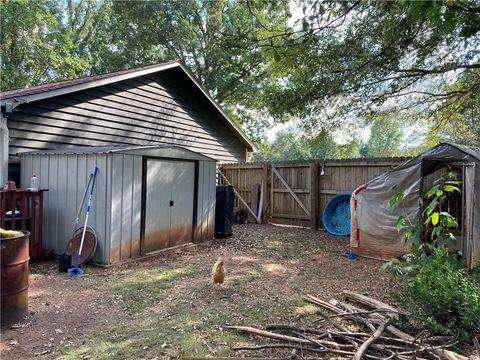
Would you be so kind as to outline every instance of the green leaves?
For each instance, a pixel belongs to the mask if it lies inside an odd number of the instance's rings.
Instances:
[[[480,30],[477,13],[478,3],[474,0],[464,0],[461,6],[452,6],[451,2],[425,1],[405,1],[390,3],[387,7],[384,2],[313,2],[310,9],[311,17],[302,17],[284,42],[286,49],[281,61],[275,64],[275,70],[289,76],[289,86],[272,86],[267,103],[273,115],[292,114],[305,120],[314,111],[319,130],[326,124],[327,117],[344,125],[347,118],[355,117],[365,119],[372,113],[379,117],[385,128],[381,144],[370,143],[363,151],[368,154],[383,151],[385,155],[407,144],[399,138],[402,128],[392,126],[380,116],[387,112],[390,119],[399,114],[411,118],[416,115],[424,119],[432,120],[434,114],[444,110],[444,123],[450,123],[461,117],[465,129],[473,122],[467,120],[468,109],[478,109],[478,71],[470,69],[472,63],[478,66],[477,52],[471,49],[478,48],[477,40]],[[472,80],[468,82],[459,81],[456,89],[446,88],[441,78],[445,75],[470,75]],[[461,111],[457,110],[460,103],[466,103],[466,96],[474,99]],[[447,43],[451,58],[440,56]],[[445,124],[439,124],[439,134],[443,129]]]
[[[442,206],[451,194],[459,190],[459,181],[451,181],[447,175],[437,180],[432,188],[427,192],[426,197],[431,200],[424,212],[426,218],[423,224],[412,224],[405,214],[400,215],[396,223],[396,227],[399,232],[406,225],[404,238],[411,243],[412,253],[405,256],[399,264],[389,261],[381,266],[381,272],[391,268],[392,278],[402,282],[403,293],[399,299],[405,307],[410,309],[413,319],[424,323],[431,332],[452,335],[458,335],[468,340],[480,332],[480,285],[475,277],[469,275],[462,262],[453,250],[457,239],[449,230],[458,226],[456,219],[446,211],[442,211]],[[422,238],[421,233],[431,231],[431,241]]]
[[[392,260],[386,262],[381,266],[380,271],[383,272],[384,272],[390,268],[394,265],[394,261]]]
[[[439,215],[440,222],[443,227],[447,229],[453,228],[457,228],[458,226],[458,224],[455,218],[447,212],[440,212]]]
[[[432,187],[426,194],[426,198],[429,199],[436,195],[438,193],[436,192],[440,190],[440,189],[439,185],[436,185]]]
[[[404,192],[403,191],[399,191],[389,200],[388,207],[389,212],[393,212],[401,203],[403,200],[405,196]]]
[[[421,260],[416,263],[417,268],[407,280],[403,293],[399,300],[406,308],[410,309],[411,317],[417,321],[424,323],[431,332],[435,333],[459,335],[467,341],[480,332],[480,283],[471,275],[467,271],[462,263],[443,248],[437,248],[427,260]],[[408,264],[400,271],[404,271],[413,265]],[[405,278],[396,278],[401,280]]]
[[[443,189],[445,190],[443,191],[449,192],[453,192],[455,191],[460,192],[460,189],[458,187],[451,185],[444,185]]]
[[[435,181],[435,185],[427,192],[426,197],[432,200],[426,208],[424,213],[426,216],[424,223],[427,227],[432,226],[430,239],[438,246],[454,246],[456,242],[456,237],[448,230],[459,227],[455,218],[447,212],[441,211],[443,203],[447,201],[449,195],[455,192],[460,192],[459,186],[461,183],[453,178],[451,172],[445,176]]]
[[[411,118],[431,119],[432,112],[442,113],[437,133],[427,141],[435,142],[442,136],[462,133],[461,139],[478,143],[480,136],[478,122],[473,121],[470,114],[480,108],[478,69],[465,69],[479,64],[474,50],[480,29],[475,0],[464,0],[461,6],[454,6],[448,2],[399,2],[386,5],[382,2],[304,2],[304,15],[295,22],[291,12],[294,3],[283,0],[265,1],[194,0],[174,1],[131,1],[91,0],[85,1],[20,0],[2,2],[0,18],[0,82],[3,90],[55,80],[95,74],[172,59],[182,60],[237,122],[244,125],[249,135],[260,138],[272,122],[287,122],[295,116],[310,139],[324,129],[331,135],[338,128],[370,127],[371,137],[360,149],[361,156],[400,156],[399,149],[405,149],[405,127],[420,122]],[[440,77],[445,74],[459,78],[451,87],[445,88]],[[456,191],[454,183],[437,193]],[[449,57],[440,56],[444,50],[447,43]],[[449,96],[429,96],[443,91]],[[435,109],[426,113],[419,113],[419,109]]]
[[[96,21],[107,5],[102,5],[94,1],[67,2],[59,2],[51,0],[44,1],[38,0],[2,1],[0,19],[1,23],[0,40],[0,54],[1,78],[0,83],[2,90],[27,86],[31,86],[54,80],[59,80],[87,75],[92,67],[91,58],[93,34],[98,32],[104,25],[101,21]]]
[[[462,183],[452,179],[452,174],[448,174],[435,181],[435,185],[426,193],[426,197],[432,200],[425,209],[425,213],[427,216],[424,222],[425,225],[433,224],[431,239],[443,239],[446,235],[446,230],[453,228],[457,228],[458,226],[456,219],[447,212],[439,211],[442,205],[447,199],[447,195],[456,192],[460,192],[460,188],[457,186]]]
[[[168,60],[181,60],[188,66],[215,99],[222,104],[224,109],[241,124],[250,122],[246,128],[250,135],[260,134],[268,127],[262,92],[267,82],[273,81],[271,75],[273,71],[268,67],[275,57],[279,60],[284,56],[281,47],[283,37],[279,35],[289,33],[289,27],[285,20],[289,8],[283,1],[259,2],[244,2],[223,0],[145,1],[134,1],[90,0],[86,1],[21,0],[2,2],[1,11],[0,51],[1,83],[2,90],[23,87],[26,83],[31,86],[50,81],[90,75]],[[249,114],[240,109],[249,109]]]
[[[407,222],[407,217],[405,215],[401,215],[397,220],[395,227],[398,232],[400,232],[403,227],[404,227]]]
[[[426,210],[427,215],[431,215],[436,207],[437,207],[439,203],[439,199],[433,199],[427,207]]]
[[[434,185],[426,194],[426,198],[431,199],[423,213],[425,218],[423,223],[413,223],[406,214],[400,214],[395,223],[395,229],[399,232],[404,231],[403,236],[404,241],[408,242],[412,249],[414,257],[422,258],[432,251],[445,246],[448,248],[454,246],[456,242],[456,237],[448,230],[458,228],[458,223],[454,217],[446,211],[442,211],[442,205],[448,200],[448,196],[454,192],[459,191],[459,186],[460,182],[452,179],[451,174],[448,174],[435,181]],[[399,191],[390,199],[388,207],[389,213],[400,206],[405,196],[404,192]],[[427,232],[431,233],[431,243],[422,242],[422,235]],[[396,190],[398,186],[391,186],[390,191]]]

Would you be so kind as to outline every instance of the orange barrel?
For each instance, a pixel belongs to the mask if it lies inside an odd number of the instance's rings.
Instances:
[[[29,237],[30,233],[22,230],[23,236],[12,238],[0,238],[0,249],[1,293],[1,325],[8,325],[21,319],[26,313],[28,309],[28,285],[29,263]]]

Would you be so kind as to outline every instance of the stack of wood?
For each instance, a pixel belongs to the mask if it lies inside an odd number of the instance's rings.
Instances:
[[[300,358],[315,355],[324,357],[328,355],[338,358],[358,359],[431,359],[468,360],[468,358],[450,350],[457,342],[456,338],[444,336],[432,336],[424,331],[414,336],[406,333],[392,325],[397,319],[409,316],[390,305],[367,296],[349,291],[344,291],[346,301],[339,301],[332,299],[327,302],[310,295],[305,296],[304,300],[317,306],[320,317],[320,326],[309,327],[287,324],[271,324],[262,329],[245,326],[227,326],[232,330],[248,333],[261,337],[276,340],[275,342],[249,346],[237,347],[233,350],[291,349],[293,358]]]

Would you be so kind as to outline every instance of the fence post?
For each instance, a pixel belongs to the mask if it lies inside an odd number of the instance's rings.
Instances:
[[[319,164],[316,160],[310,165],[311,182],[311,186],[310,195],[311,201],[310,212],[311,216],[310,221],[311,229],[317,230],[318,225],[319,211],[318,213],[319,205],[319,183],[318,185],[319,179]]]
[[[267,163],[263,163],[262,175],[264,187],[263,196],[263,217],[262,222],[267,225],[270,221],[271,215],[271,206],[270,201],[271,201],[270,197],[271,187],[272,186],[270,176],[271,171],[269,167],[271,166]]]

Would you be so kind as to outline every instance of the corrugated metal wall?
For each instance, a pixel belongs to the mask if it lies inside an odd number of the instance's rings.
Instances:
[[[110,175],[111,181],[111,205],[109,215],[111,221],[109,225],[109,230],[111,241],[111,262],[138,256],[140,255],[141,214],[142,184],[142,169],[143,157],[140,155],[116,154],[111,154],[112,164],[112,170]]]
[[[198,160],[197,217],[193,241],[198,242],[212,239],[214,235],[214,218],[216,194],[215,183],[216,162],[212,160],[202,160],[195,154],[174,148],[143,151],[137,150],[126,153],[95,154],[45,155],[22,154],[22,187],[30,187],[30,177],[34,174],[40,178],[41,187],[50,189],[45,193],[44,212],[44,248],[54,250],[57,255],[65,252],[73,223],[90,173],[94,170],[95,166],[99,168],[92,210],[88,224],[95,229],[98,239],[98,244],[94,259],[97,262],[106,264],[141,255],[142,168],[144,155],[172,158],[189,158]],[[84,221],[84,213],[81,214],[80,226]]]
[[[200,161],[198,171],[198,191],[197,214],[197,225],[194,234],[194,241],[199,242],[212,239],[214,235],[215,207],[216,199],[216,163],[211,161]]]
[[[23,155],[21,167],[21,187],[30,187],[30,178],[34,174],[40,178],[40,187],[50,189],[45,194],[44,208],[43,245],[45,249],[54,249],[56,254],[61,254],[66,251],[74,220],[90,175],[96,166],[99,168],[96,184],[95,195],[92,200],[92,207],[89,219],[89,225],[93,227],[97,235],[98,244],[94,260],[101,263],[109,257],[110,250],[109,233],[107,226],[106,205],[110,203],[109,180],[108,175],[111,164],[107,154],[74,154],[72,155]],[[83,211],[79,224],[83,226],[85,215]]]
[[[113,154],[112,160],[111,187],[111,196],[112,200],[110,212],[111,216],[110,232],[111,240],[111,261],[113,262],[140,255],[141,247],[141,208],[142,166],[143,156],[132,154]],[[197,211],[196,227],[194,231],[194,243],[212,239],[214,235],[214,219],[216,195],[216,186],[215,182],[216,162],[200,160],[198,166]],[[186,154],[171,152],[170,154],[150,152],[144,155],[182,159],[186,158]],[[143,151],[139,149],[138,153]]]

